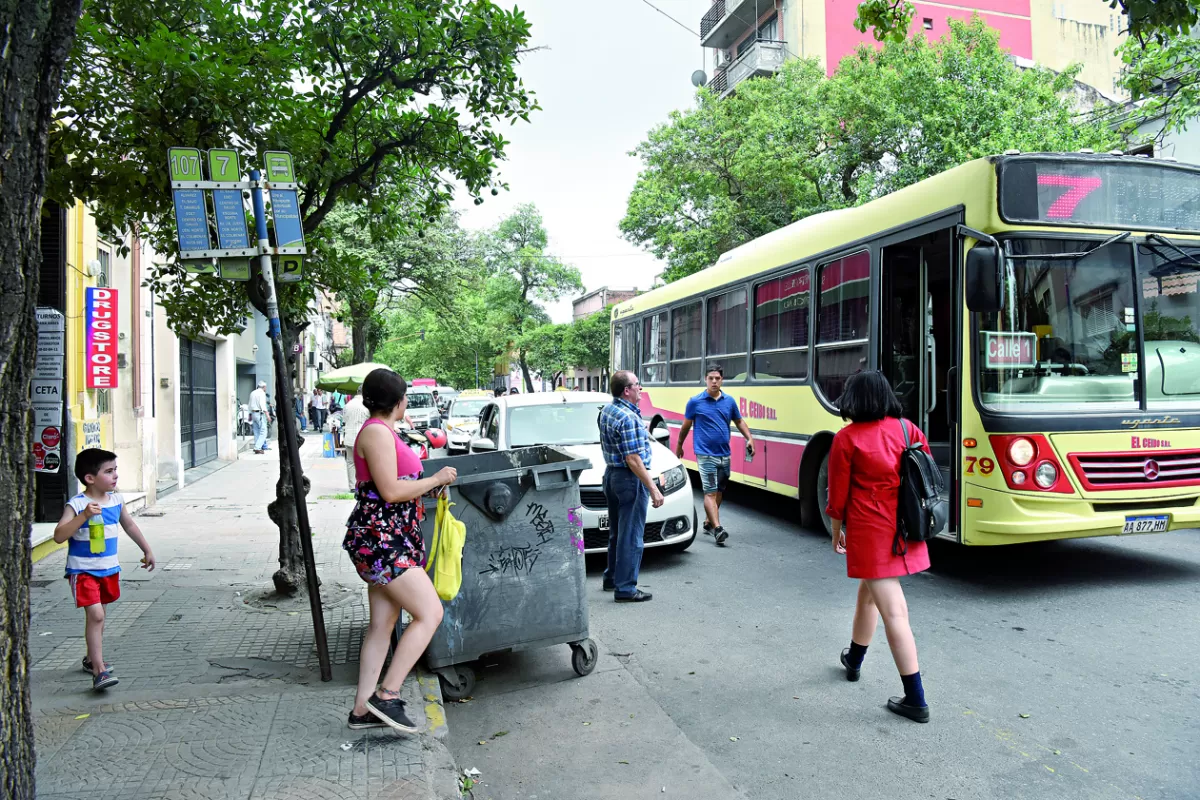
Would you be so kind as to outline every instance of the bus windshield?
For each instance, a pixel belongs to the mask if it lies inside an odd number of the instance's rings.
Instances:
[[[1004,310],[978,314],[977,366],[982,404],[998,411],[1070,412],[1084,405],[1090,410],[1135,410],[1140,407],[1138,327],[1142,328],[1146,342],[1146,397],[1149,407],[1200,406],[1200,296],[1196,292],[1200,263],[1191,264],[1190,256],[1151,241],[1138,245],[1138,274],[1134,272],[1133,245],[1121,241],[1074,259],[1040,257],[1092,251],[1098,243],[1093,240],[1014,238],[1005,242]]]

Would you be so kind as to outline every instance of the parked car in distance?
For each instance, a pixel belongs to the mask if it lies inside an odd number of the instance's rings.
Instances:
[[[512,395],[489,399],[480,414],[478,430],[470,441],[469,452],[505,450],[538,445],[557,445],[591,461],[591,467],[581,475],[579,483],[586,553],[607,553],[609,533],[608,509],[602,483],[605,466],[600,442],[598,420],[600,410],[612,400],[609,395],[597,392],[568,391]],[[664,547],[679,551],[687,549],[695,539],[697,526],[696,497],[684,467],[672,452],[656,439],[651,438],[651,473],[664,495],[664,504],[657,509],[649,506],[643,538],[645,547]]]
[[[418,387],[410,387],[407,395],[408,399],[408,405],[406,413],[414,428],[419,431],[431,428],[441,428],[441,415],[433,396],[431,388],[420,386]]]
[[[458,395],[450,405],[445,424],[448,437],[447,450],[449,455],[462,455],[468,452],[470,441],[477,431],[479,422],[479,414],[492,398],[492,394],[481,391],[469,390]]]

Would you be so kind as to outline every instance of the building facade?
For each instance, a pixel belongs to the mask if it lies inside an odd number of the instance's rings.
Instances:
[[[576,321],[588,317],[609,307],[637,296],[638,290],[632,288],[624,289],[615,289],[608,287],[601,287],[572,301],[572,320]],[[565,388],[592,391],[606,391],[605,380],[607,371],[600,369],[589,369],[576,366],[567,370],[562,379],[562,384]]]
[[[816,58],[831,75],[841,60],[863,45],[879,47],[871,32],[861,33],[854,26],[858,4],[852,0],[715,0],[700,22],[701,45],[714,55],[708,85],[721,96],[733,92],[739,82],[752,77],[773,74],[789,58]],[[1123,94],[1118,84],[1121,62],[1114,52],[1123,39],[1120,30],[1121,14],[1094,0],[954,0],[950,2],[916,2],[910,33],[938,40],[948,32],[948,18],[967,20],[976,14],[1000,34],[1000,45],[1014,56],[1031,60],[1058,72],[1075,63],[1083,65],[1078,79],[1120,100]]]

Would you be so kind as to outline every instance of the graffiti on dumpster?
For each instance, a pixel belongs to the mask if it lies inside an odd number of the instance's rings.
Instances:
[[[519,575],[526,575],[530,574],[541,553],[540,544],[531,544],[522,546],[511,546],[492,551],[489,555],[487,566],[478,574]]]
[[[568,509],[568,522],[572,526],[571,537],[571,542],[582,556],[585,551],[585,541],[582,535],[583,521],[581,507],[573,507]]]
[[[532,502],[527,506],[526,514],[527,518],[532,517],[532,524],[541,544],[548,542],[554,533],[554,522],[550,519],[548,510],[540,504]]]

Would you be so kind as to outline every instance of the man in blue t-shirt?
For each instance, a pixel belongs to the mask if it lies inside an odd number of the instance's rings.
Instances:
[[[735,400],[722,392],[723,368],[715,364],[710,366],[706,374],[706,390],[688,401],[676,448],[676,456],[683,459],[685,439],[694,424],[696,428],[694,447],[703,488],[706,519],[703,532],[713,536],[718,546],[724,546],[728,536],[719,521],[719,510],[730,475],[730,422],[734,423],[744,438],[747,455],[752,456],[755,451],[753,436],[741,415]]]

